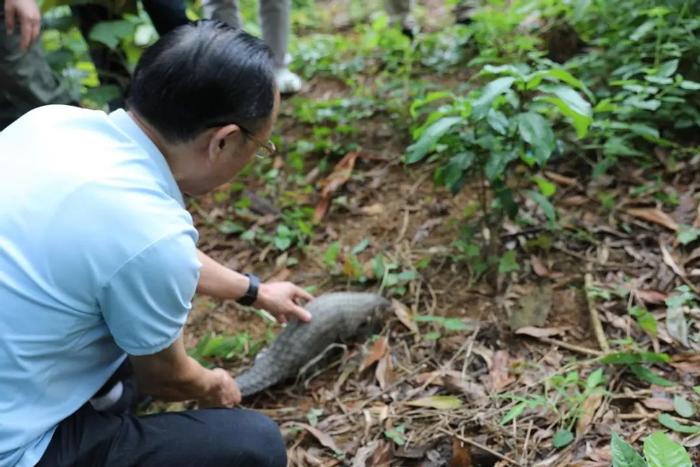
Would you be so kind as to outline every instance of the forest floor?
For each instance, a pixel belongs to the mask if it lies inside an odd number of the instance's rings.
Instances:
[[[516,260],[504,268],[497,281],[473,280],[474,272],[452,246],[466,212],[482,197],[478,183],[469,184],[456,196],[433,184],[431,164],[407,167],[402,161],[411,136],[386,113],[376,112],[355,122],[352,174],[333,167],[342,158],[307,155],[301,171],[290,162],[288,149],[300,140],[314,140],[314,125],[299,123],[297,109],[305,102],[353,98],[353,91],[341,81],[321,76],[311,79],[299,97],[285,100],[276,130],[281,139],[280,153],[261,170],[250,170],[233,185],[190,203],[200,231],[200,248],[229,267],[258,274],[263,280],[290,280],[318,294],[342,290],[380,291],[380,281],[371,270],[372,260],[378,256],[392,266],[393,282],[385,281],[381,292],[394,299],[394,313],[377,336],[344,348],[335,361],[304,380],[280,385],[244,401],[243,406],[263,411],[282,425],[291,465],[552,466],[611,466],[610,436],[615,432],[634,442],[663,427],[656,420],[683,424],[696,417],[677,418],[679,398],[696,407],[700,398],[692,389],[700,383],[700,357],[697,353],[700,309],[678,289],[697,293],[700,286],[700,247],[696,244],[681,245],[676,238],[681,225],[700,227],[700,153],[678,162],[661,149],[657,154],[663,170],[621,164],[594,180],[584,159],[570,156],[552,162],[542,175],[557,188],[551,200],[557,211],[558,225],[552,228],[534,203],[524,202],[520,211],[542,223],[528,229],[506,220],[497,233],[505,249],[514,252]],[[251,365],[255,352],[280,329],[258,314],[231,303],[197,297],[187,328],[186,344],[198,357],[237,373]],[[284,240],[286,233],[277,230],[285,211],[316,208],[325,179],[341,181],[327,212],[302,241],[284,249],[269,236]],[[699,463],[697,422],[678,435]],[[642,348],[671,355],[666,363],[638,357]],[[244,225],[244,231],[266,232],[268,236],[247,237],[230,223]],[[608,352],[617,352],[618,359],[600,360]],[[669,297],[681,300],[675,308],[666,302]]]

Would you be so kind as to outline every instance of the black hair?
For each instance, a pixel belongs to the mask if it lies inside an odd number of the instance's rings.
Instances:
[[[245,131],[256,132],[272,113],[274,101],[274,80],[272,55],[270,49],[260,40],[242,31],[234,29],[219,21],[203,20],[177,27],[163,36],[143,53],[135,69],[131,82],[127,106],[143,118],[158,131],[172,142],[185,142],[193,139],[205,129],[235,123]]]

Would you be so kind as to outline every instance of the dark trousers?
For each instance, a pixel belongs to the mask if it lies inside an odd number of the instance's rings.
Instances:
[[[277,424],[266,416],[252,410],[240,409],[206,409],[138,416],[127,408],[132,405],[120,402],[123,412],[117,413],[113,410],[99,412],[89,402],[59,424],[45,453],[37,465],[41,467],[93,466],[116,467],[142,466],[147,467],[207,466],[258,467],[283,467],[287,466],[285,445]],[[124,397],[135,399],[136,393],[132,378],[123,380],[125,388]],[[124,375],[123,366],[116,374]]]

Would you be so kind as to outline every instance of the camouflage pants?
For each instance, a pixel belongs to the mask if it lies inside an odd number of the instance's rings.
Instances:
[[[0,131],[26,112],[36,107],[49,104],[69,104],[78,101],[70,93],[67,87],[52,70],[47,62],[39,40],[35,43],[25,52],[19,49],[20,37],[19,24],[13,34],[8,36],[5,25],[4,6],[0,0]]]

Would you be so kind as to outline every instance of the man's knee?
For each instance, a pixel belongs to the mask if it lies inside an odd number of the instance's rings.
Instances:
[[[264,467],[286,467],[287,463],[285,444],[278,426],[272,419],[258,412],[242,409],[227,410],[230,423],[226,423],[227,428],[226,433],[231,442],[225,444],[230,447],[227,453],[234,465]]]

